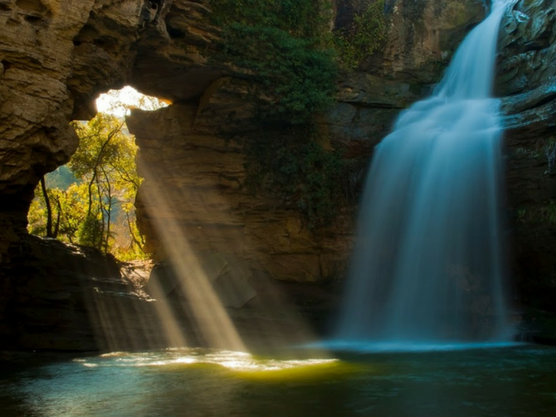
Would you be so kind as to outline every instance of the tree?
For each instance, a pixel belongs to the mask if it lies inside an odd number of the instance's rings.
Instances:
[[[46,236],[51,238],[55,237],[52,230],[52,210],[46,186],[45,175],[40,180],[40,184],[44,199],[47,214],[46,229]]]
[[[88,123],[74,123],[75,128],[80,140],[80,145],[68,165],[73,172],[87,184],[87,208],[84,222],[79,233],[79,242],[85,245],[92,246],[107,252],[110,245],[112,222],[115,210],[121,210],[124,206],[117,207],[117,202],[128,200],[134,197],[140,184],[140,180],[136,172],[135,159],[137,148],[127,130],[124,122],[111,115],[100,113]]]
[[[111,115],[100,113],[89,122],[74,122],[74,127],[80,139],[79,147],[66,167],[48,175],[35,192],[36,197],[32,204],[29,215],[29,229],[30,233],[55,237],[67,242],[94,247],[106,252],[113,250],[120,251],[119,255],[127,258],[144,256],[140,248],[143,242],[136,228],[133,202],[141,181],[137,174],[135,160],[137,149],[133,137],[128,132],[124,121]],[[114,234],[115,227],[127,235],[127,239],[120,238],[116,241]]]

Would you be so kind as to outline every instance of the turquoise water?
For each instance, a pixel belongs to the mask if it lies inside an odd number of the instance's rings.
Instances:
[[[303,417],[350,416],[390,417],[395,416],[556,416],[556,348],[525,346],[447,351],[380,353],[337,353],[330,357],[310,359],[271,359],[232,352],[196,349],[138,353],[120,353],[60,360],[49,363],[31,363],[27,360],[2,363],[0,374],[0,416],[186,416],[190,417],[237,416]]]

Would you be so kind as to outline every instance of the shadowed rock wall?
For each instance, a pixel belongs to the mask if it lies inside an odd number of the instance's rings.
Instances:
[[[521,305],[531,309],[529,313],[538,318],[543,315],[542,311],[556,311],[556,216],[555,126],[556,96],[555,84],[556,76],[556,2],[549,0],[519,1],[513,12],[506,20],[501,31],[497,94],[503,97],[503,107],[506,112],[507,178],[509,204],[508,211],[511,229],[512,255],[512,270],[516,285],[516,297]],[[556,328],[552,327],[552,339],[556,340]]]
[[[0,194],[5,197],[0,212],[0,222],[5,225],[0,245],[0,255],[6,259],[8,248],[24,230],[26,213],[35,186],[41,176],[67,161],[76,148],[77,138],[68,124],[70,120],[90,117],[93,113],[92,101],[100,92],[130,84],[143,92],[176,102],[189,102],[195,108],[200,97],[215,80],[237,75],[231,68],[221,66],[210,59],[219,31],[209,24],[210,4],[208,0],[187,1],[183,0],[165,1],[157,21],[145,20],[142,14],[143,2],[138,0],[87,1],[77,4],[62,0],[38,0],[30,2],[7,0],[0,6],[0,21],[6,29],[0,35],[0,97],[1,101],[0,116],[2,141],[0,145]],[[425,1],[416,6],[413,1],[388,2],[389,22],[388,39],[381,56],[372,58],[358,72],[348,76],[340,87],[338,104],[321,120],[333,141],[353,150],[364,158],[388,129],[397,111],[424,94],[439,73],[439,62],[443,62],[471,24],[480,19],[482,7],[478,1],[442,2]],[[223,122],[241,129],[251,129],[245,114],[235,114],[243,95],[232,99],[233,112],[222,113],[230,97],[221,97],[220,109],[213,110],[213,117],[227,117],[216,122],[221,128]],[[337,9],[345,11],[344,24],[350,24],[350,12],[363,9],[369,1],[338,1]],[[295,254],[303,252],[320,257],[315,238],[304,232],[304,241],[312,241],[309,252],[293,243]],[[257,242],[259,250],[277,254],[268,238],[264,244]],[[340,244],[334,252],[346,258],[348,245]],[[287,226],[292,230],[276,232],[296,235],[298,226]],[[329,273],[314,272],[308,275],[309,280]],[[293,213],[281,217],[293,219],[299,216]],[[262,203],[263,211],[275,203]],[[330,269],[322,265],[308,269]],[[279,254],[287,250],[280,244]],[[214,137],[214,130],[204,138]],[[252,105],[244,101],[239,107]],[[430,24],[415,23],[430,20]],[[241,181],[241,175],[233,181]],[[307,259],[299,258],[303,264]]]
[[[440,80],[444,69],[466,33],[484,18],[486,11],[482,1],[475,0],[453,1],[429,1],[389,0],[384,3],[387,19],[387,34],[383,48],[366,58],[357,70],[343,76],[338,85],[337,103],[326,116],[322,123],[328,127],[333,140],[341,142],[344,146],[353,147],[355,153],[368,152],[389,132],[394,119],[400,111],[431,92],[432,86]],[[369,4],[369,0],[347,0],[339,2],[338,25],[350,26],[354,13],[361,11]]]
[[[141,152],[138,169],[145,178],[138,200],[138,216],[141,230],[147,235],[149,249],[162,259],[164,252],[157,227],[157,218],[171,218],[177,222],[172,226],[181,231],[195,251],[221,251],[249,261],[251,267],[276,279],[311,282],[344,276],[354,231],[354,216],[352,210],[343,211],[335,221],[323,228],[311,230],[299,212],[284,209],[279,201],[252,194],[242,187],[246,175],[244,139],[261,129],[252,118],[256,110],[248,77],[230,72],[213,84],[201,97],[152,113],[135,111],[128,121],[129,128],[136,136]],[[472,1],[438,3],[430,1],[421,2],[399,1],[388,9],[387,38],[384,49],[339,82],[337,104],[318,119],[322,134],[329,137],[331,146],[342,149],[348,158],[368,160],[374,146],[388,131],[398,112],[429,92],[433,83],[439,78],[441,69],[467,30],[482,18],[485,10],[480,2]],[[350,26],[354,13],[368,7],[369,1],[338,2],[338,24]],[[149,189],[164,192],[164,205],[147,196]],[[273,134],[272,127],[268,127],[257,135]],[[429,19],[429,25],[418,23],[424,19]]]
[[[206,105],[202,114],[196,115],[197,105],[178,104],[153,112],[134,111],[127,124],[136,137],[141,150],[138,167],[140,175],[145,177],[136,203],[140,229],[147,237],[147,250],[152,251],[157,259],[165,258],[164,244],[178,245],[183,238],[194,252],[217,252],[233,255],[250,263],[251,267],[276,279],[309,282],[340,276],[344,272],[346,258],[351,242],[351,219],[341,215],[327,230],[310,230],[305,219],[296,211],[284,209],[279,201],[254,195],[242,186],[246,175],[245,166],[246,153],[240,136],[230,139],[221,131],[234,128],[234,123],[222,125],[233,113],[236,124],[241,115],[250,116],[245,87],[241,82],[230,82],[212,97],[211,103]],[[244,124],[253,128],[247,119]]]
[[[94,116],[94,100],[100,92],[130,84],[145,92],[172,100],[187,99],[199,94],[217,77],[218,70],[207,68],[206,59],[202,53],[218,31],[205,25],[208,1],[166,1],[160,21],[144,22],[141,12],[144,4],[143,0],[88,0],[77,2],[66,0],[5,0],[0,3],[0,134],[0,289],[0,337],[3,347],[73,349],[91,349],[106,344],[95,336],[88,320],[88,308],[84,303],[94,299],[90,278],[96,274],[95,270],[83,271],[79,262],[68,261],[67,251],[54,242],[33,240],[26,236],[26,215],[36,184],[44,174],[67,162],[77,146],[78,138],[69,125],[70,120],[88,118]],[[42,279],[55,295],[47,302],[26,284]],[[56,310],[54,319],[47,314],[44,319],[25,315],[35,307],[40,311],[45,303]],[[64,333],[57,341],[42,340],[47,333],[53,335],[58,332]],[[120,279],[116,269],[108,279]],[[25,338],[28,332],[40,333],[37,337]],[[48,256],[34,255],[35,249],[39,253],[48,252]],[[71,266],[75,269],[74,283],[71,276]]]
[[[150,250],[164,256],[153,216],[178,222],[176,230],[185,231],[193,250],[230,253],[247,262],[255,270],[280,279],[311,282],[344,275],[353,233],[354,215],[348,211],[323,230],[310,231],[298,213],[280,208],[276,201],[250,194],[242,188],[246,152],[240,139],[255,129],[251,119],[254,110],[247,77],[232,67],[211,60],[220,30],[210,25],[210,0],[166,0],[157,21],[143,21],[141,0],[85,0],[78,3],[67,0],[0,1],[0,131],[0,299],[0,322],[15,312],[8,299],[16,287],[12,274],[24,260],[26,212],[39,177],[66,162],[77,146],[77,137],[68,126],[68,121],[93,116],[91,105],[99,92],[129,84],[144,92],[176,103],[169,108],[153,113],[134,112],[129,122],[141,148],[140,169],[147,178],[138,200],[139,221],[149,240]],[[509,213],[521,301],[548,309],[555,289],[554,190],[554,119],[553,62],[555,13],[553,0],[520,1],[505,22],[501,34],[498,95],[503,96],[507,117]],[[481,0],[388,0],[385,5],[389,23],[385,47],[368,58],[358,69],[339,80],[336,105],[318,118],[321,129],[330,136],[330,146],[343,148],[347,158],[369,158],[376,143],[387,133],[397,112],[429,93],[462,38],[486,14]],[[372,0],[337,0],[338,24],[349,25],[355,11],[362,10]],[[149,188],[162,190],[167,202],[147,211],[144,200]]]

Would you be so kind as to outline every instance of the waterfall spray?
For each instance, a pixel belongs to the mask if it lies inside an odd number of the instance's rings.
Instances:
[[[503,282],[505,275],[500,207],[501,203],[502,167],[501,142],[502,127],[499,115],[499,101],[492,97],[492,89],[497,37],[501,20],[511,1],[494,0],[488,17],[469,33],[457,51],[443,79],[430,98],[416,103],[400,115],[392,132],[377,146],[364,192],[359,223],[359,237],[353,257],[344,308],[339,324],[338,337],[342,339],[390,342],[450,342],[502,340],[510,338]]]

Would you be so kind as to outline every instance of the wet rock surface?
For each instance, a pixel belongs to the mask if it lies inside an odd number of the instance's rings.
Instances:
[[[554,338],[547,317],[556,313],[556,250],[554,212],[556,193],[556,180],[554,166],[556,154],[554,145],[556,138],[554,131],[555,124],[556,96],[554,92],[556,50],[555,41],[556,6],[553,1],[535,0],[531,1],[519,1],[508,15],[501,29],[499,44],[500,49],[496,93],[502,97],[502,107],[505,113],[506,130],[508,206],[511,248],[510,257],[515,300],[524,313],[524,325],[530,338],[546,341]]]

